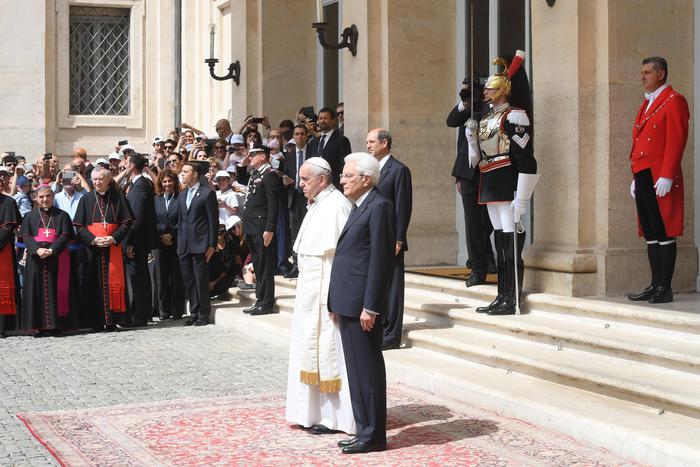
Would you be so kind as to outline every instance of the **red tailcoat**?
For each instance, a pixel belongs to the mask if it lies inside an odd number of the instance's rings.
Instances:
[[[684,189],[681,165],[681,160],[688,137],[689,111],[686,99],[669,86],[656,97],[648,111],[645,111],[648,101],[644,100],[637,115],[633,131],[633,141],[630,157],[632,172],[637,173],[646,169],[651,169],[654,183],[661,177],[671,179],[673,183],[670,192],[663,197],[656,197],[668,237],[677,237],[683,235],[684,221]],[[638,234],[642,236],[641,227]]]

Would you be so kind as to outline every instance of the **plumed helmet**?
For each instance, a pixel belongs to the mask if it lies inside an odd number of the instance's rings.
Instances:
[[[499,57],[495,58],[492,63],[495,65],[503,68],[502,72],[497,72],[489,77],[485,85],[486,89],[495,89],[497,92],[493,99],[499,99],[501,96],[510,97],[511,93],[511,81],[513,77],[521,68],[525,54],[525,51],[517,50],[514,58],[510,64],[503,58]]]

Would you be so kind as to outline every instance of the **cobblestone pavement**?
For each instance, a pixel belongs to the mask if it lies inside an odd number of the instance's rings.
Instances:
[[[182,326],[182,321],[152,324],[148,328],[116,333],[85,334],[63,337],[34,338],[25,336],[16,336],[0,340],[0,465],[57,465],[49,453],[37,442],[15,416],[17,412],[43,411],[94,407],[182,398],[253,394],[259,392],[284,392],[286,385],[287,359],[287,343],[262,340],[239,331],[211,326],[193,328]]]

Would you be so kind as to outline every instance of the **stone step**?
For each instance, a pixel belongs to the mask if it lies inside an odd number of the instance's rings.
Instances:
[[[523,313],[543,311],[571,316],[601,319],[672,331],[696,334],[700,334],[700,313],[696,312],[673,311],[673,307],[638,305],[630,303],[614,303],[609,300],[567,297],[550,294],[530,293],[524,297],[522,308]],[[463,281],[448,278],[425,275],[407,272],[405,278],[406,289],[413,289],[443,293],[454,300],[467,299],[489,304],[496,296],[496,287],[492,285],[483,285],[466,288]]]
[[[541,427],[563,433],[592,446],[601,447],[632,461],[658,466],[697,465],[700,454],[696,433],[700,432],[700,420],[670,412],[659,413],[657,409],[518,373],[483,365],[422,348],[404,348],[384,353],[389,383],[396,382],[428,391],[439,397],[457,401],[525,420]],[[235,300],[215,304],[215,325],[240,329],[266,340],[289,340],[292,314],[287,312],[253,317],[241,313],[244,306]],[[285,298],[280,300],[281,311],[291,310],[293,299]]]
[[[521,316],[491,316],[474,312],[481,302],[466,297],[455,303],[445,294],[408,289],[406,293],[405,300],[404,322],[428,321],[437,325],[458,326],[487,330],[538,342],[632,359],[637,361],[700,374],[700,348],[697,334],[666,331],[621,322],[574,316],[537,310]]]
[[[636,362],[625,359],[525,340],[483,330],[464,327],[446,328],[432,328],[430,323],[405,324],[405,341],[409,346],[426,349],[466,360],[532,376],[637,403],[645,404],[655,408],[700,418],[700,375],[660,367],[656,365]]]

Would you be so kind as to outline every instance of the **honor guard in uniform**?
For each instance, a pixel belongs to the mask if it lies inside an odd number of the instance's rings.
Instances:
[[[494,232],[497,255],[498,281],[498,295],[490,305],[478,308],[478,312],[499,315],[515,314],[522,285],[524,266],[521,255],[525,240],[525,234],[520,224],[520,216],[525,212],[538,177],[536,173],[537,165],[533,155],[530,95],[527,77],[522,65],[525,53],[518,50],[510,65],[502,58],[495,59],[493,64],[504,67],[504,71],[490,76],[484,88],[484,102],[490,106],[490,110],[477,125],[473,119],[467,123],[467,139],[469,143],[469,156],[473,163],[478,163],[481,174],[479,192],[479,204],[486,204]]]
[[[689,111],[686,99],[666,83],[668,71],[667,61],[660,57],[649,57],[642,61],[641,79],[645,92],[645,98],[638,112],[633,130],[633,139],[630,160],[633,177],[630,191],[636,202],[639,234],[645,238],[651,271],[651,283],[644,291],[627,296],[631,301],[647,301],[651,303],[667,303],[673,300],[671,285],[677,252],[675,237],[683,235],[684,221],[684,189],[681,162],[688,135],[689,125]]]

